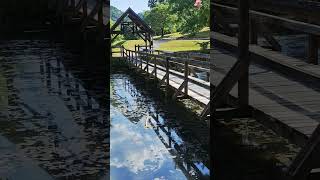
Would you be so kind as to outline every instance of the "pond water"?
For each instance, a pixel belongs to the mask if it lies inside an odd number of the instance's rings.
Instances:
[[[75,62],[71,67],[66,64],[79,60],[77,55],[67,50],[62,43],[58,43],[45,40],[9,40],[0,42],[0,163],[0,179],[12,179],[16,180],[35,179],[43,180],[50,179],[107,179],[109,167],[109,111],[99,99],[99,89],[95,83],[95,89],[90,87],[86,81],[90,81],[94,78]]]
[[[208,165],[209,160],[205,145],[202,145],[203,141],[196,136],[194,130],[209,132],[206,128],[197,127],[195,119],[186,117],[189,115],[181,113],[181,111],[173,109],[165,99],[149,85],[144,84],[139,78],[134,78],[129,75],[121,73],[111,75],[111,85],[112,89],[111,102],[111,137],[110,146],[111,150],[110,169],[111,179],[195,179],[209,179],[209,170]]]

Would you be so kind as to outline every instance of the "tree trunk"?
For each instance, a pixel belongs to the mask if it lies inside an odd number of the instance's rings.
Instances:
[[[161,28],[161,37],[164,37],[164,28]]]

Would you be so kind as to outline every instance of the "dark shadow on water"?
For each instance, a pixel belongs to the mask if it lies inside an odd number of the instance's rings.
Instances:
[[[79,60],[84,56],[72,52],[61,43],[47,40],[9,40],[0,42],[0,166],[0,179],[9,177],[15,179],[59,179],[107,179],[109,168],[109,120],[108,85],[108,68],[97,64],[91,59],[87,61]],[[92,62],[87,65],[83,62]]]

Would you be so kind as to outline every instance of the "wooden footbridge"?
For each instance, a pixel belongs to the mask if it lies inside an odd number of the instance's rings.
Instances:
[[[207,105],[210,100],[210,82],[200,79],[196,77],[191,73],[197,70],[203,72],[210,72],[209,68],[210,64],[209,59],[207,61],[203,61],[190,58],[182,57],[176,54],[153,50],[145,51],[140,51],[140,46],[136,46],[134,50],[125,49],[124,47],[121,47],[121,52],[122,56],[130,65],[143,73],[145,73],[148,79],[153,79],[159,81],[160,87],[165,87],[167,90],[172,89],[174,90],[174,94],[172,95],[172,99],[181,98],[188,98],[192,100],[205,108],[204,109],[201,116],[204,118],[209,114],[205,114],[207,111]]]
[[[212,73],[210,83],[214,89],[211,93],[211,113],[216,120],[223,119],[227,116],[233,118],[247,117],[254,119],[268,127],[281,136],[300,146],[301,150],[285,172],[287,179],[308,179],[318,172],[316,168],[320,168],[319,158],[320,138],[320,128],[319,124],[320,116],[320,94],[319,90],[320,70],[318,63],[318,47],[320,26],[312,22],[312,17],[306,11],[303,15],[309,17],[309,21],[302,21],[302,14],[298,15],[295,4],[292,0],[291,9],[286,6],[285,14],[277,14],[276,10],[282,9],[280,5],[275,8],[276,1],[271,0],[252,3],[248,0],[230,1],[211,0],[211,10],[214,21],[211,34],[212,46]],[[304,34],[308,37],[307,56],[307,61],[287,56],[281,52],[282,47],[274,35],[292,31],[296,34]],[[269,43],[269,48],[264,47],[259,43],[262,38]],[[263,9],[263,2],[274,8]]]

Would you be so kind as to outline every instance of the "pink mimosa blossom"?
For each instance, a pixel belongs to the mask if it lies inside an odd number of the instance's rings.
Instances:
[[[194,6],[199,9],[200,9],[202,5],[202,1],[200,0],[195,0],[195,2]]]

